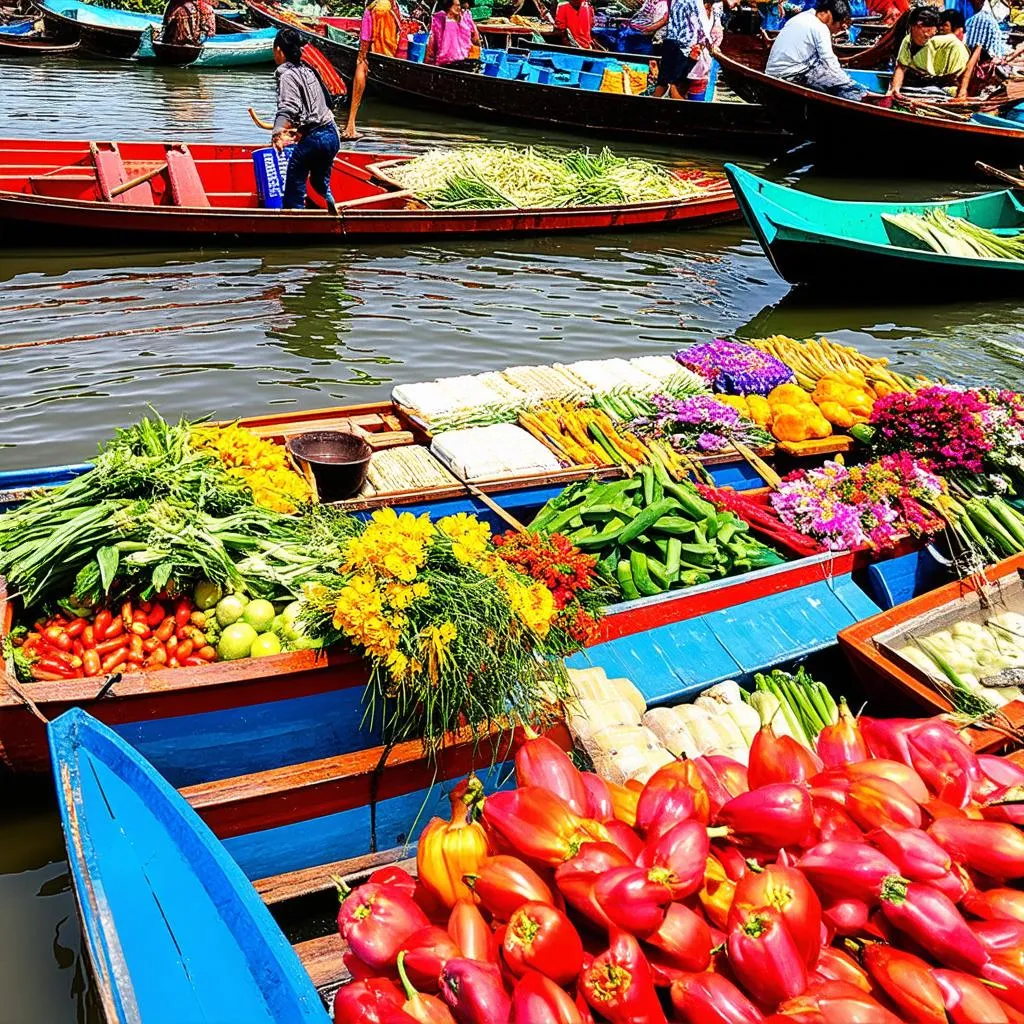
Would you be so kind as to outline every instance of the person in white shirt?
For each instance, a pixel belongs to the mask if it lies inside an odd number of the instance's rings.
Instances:
[[[815,8],[796,15],[783,26],[772,46],[765,69],[765,74],[847,99],[860,100],[866,91],[847,74],[840,64],[832,47],[832,37],[850,25],[852,19],[848,0],[817,0]]]

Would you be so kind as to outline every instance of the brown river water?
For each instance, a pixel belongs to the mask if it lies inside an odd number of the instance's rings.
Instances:
[[[723,334],[746,336],[826,334],[934,376],[1020,387],[1024,352],[1024,299],[963,303],[954,295],[917,292],[890,306],[856,304],[857,282],[837,278],[829,292],[797,297],[774,273],[744,224],[704,230],[549,239],[298,249],[177,252],[102,246],[61,250],[0,248],[0,469],[78,462],[91,456],[102,439],[152,406],[167,417],[213,413],[226,418],[266,407],[298,409],[384,398],[395,383],[525,363],[666,351]],[[0,60],[0,137],[266,141],[244,112],[247,106],[272,113],[272,69],[193,71],[57,60],[41,66],[5,57]],[[0,781],[0,1024],[93,1022],[60,831],[48,786]],[[604,141],[479,123],[366,101],[364,149],[402,153],[475,141],[570,146]],[[864,198],[927,197],[983,190],[981,182],[859,181],[816,177],[803,152],[771,170],[824,195]],[[662,147],[613,142],[613,149],[677,163],[715,164],[721,160]]]

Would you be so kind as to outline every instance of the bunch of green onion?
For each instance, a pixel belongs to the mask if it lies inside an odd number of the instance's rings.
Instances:
[[[838,707],[824,684],[813,679],[801,666],[794,675],[777,669],[767,674],[757,673],[754,677],[756,691],[771,694],[777,700],[779,711],[787,726],[786,732],[809,748],[814,749],[816,739],[821,730],[838,721]],[[750,702],[758,707],[754,694]]]
[[[951,216],[942,209],[934,209],[923,215],[908,213],[882,215],[884,221],[910,235],[931,250],[941,254],[958,257],[1017,261],[1024,259],[1024,231],[1007,237],[974,224],[965,219]]]

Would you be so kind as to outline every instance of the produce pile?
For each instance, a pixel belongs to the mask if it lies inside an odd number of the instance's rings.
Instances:
[[[922,215],[908,212],[896,214],[881,214],[884,222],[897,230],[889,232],[891,240],[896,244],[906,246],[909,234],[912,248],[924,248],[945,255],[981,259],[1018,261],[1024,259],[1024,231],[1010,236],[1000,234],[975,224],[966,219],[952,216],[941,209],[933,209]]]
[[[781,563],[783,558],[751,535],[747,524],[731,512],[719,512],[700,496],[692,484],[672,482],[657,461],[651,466],[642,466],[632,478],[610,482],[591,481],[570,487],[542,508],[531,525],[532,531],[547,535],[562,532],[578,549],[596,555],[598,570],[626,601],[657,594],[675,587],[696,585],[712,579]]]
[[[886,720],[847,717],[820,732],[813,751],[764,727],[754,738],[747,769],[725,756],[701,756],[664,765],[643,784],[619,785],[578,769],[551,739],[530,735],[516,753],[516,788],[483,796],[475,777],[451,792],[452,819],[433,818],[420,837],[415,879],[396,866],[381,868],[355,890],[344,890],[337,923],[354,981],[338,990],[334,1005],[335,1024],[414,1020],[443,1024],[585,1024],[754,1024],[758,1022],[1009,1024],[1024,1015],[1024,901],[1016,884],[1024,875],[1024,846],[1014,794],[1024,782],[1024,770],[1006,758],[976,755],[944,719]]]
[[[691,197],[701,194],[702,187],[656,163],[636,158],[618,158],[606,148],[596,155],[584,149],[564,153],[481,145],[454,149],[434,150],[388,169],[390,177],[433,209],[553,208],[621,204]]]
[[[397,447],[373,452],[370,459],[366,481],[358,496],[363,498],[412,490],[453,486],[456,482],[452,476],[431,454],[428,450],[418,445],[403,445]]]

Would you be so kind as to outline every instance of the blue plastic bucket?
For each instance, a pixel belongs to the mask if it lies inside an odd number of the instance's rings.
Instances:
[[[408,45],[407,59],[412,62],[423,62],[426,52],[428,37],[428,33],[414,33],[411,38]]]
[[[295,146],[290,144],[281,153],[273,147],[268,147],[254,150],[252,155],[259,206],[268,209],[282,209],[284,190],[288,163]]]

